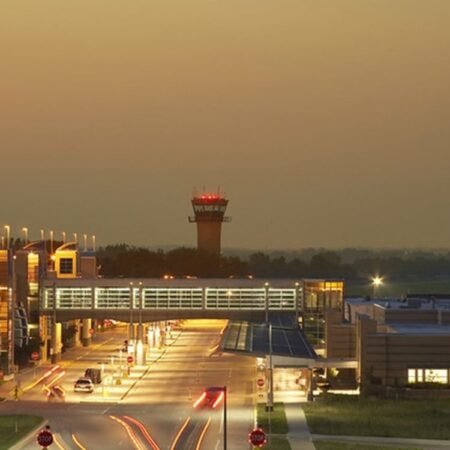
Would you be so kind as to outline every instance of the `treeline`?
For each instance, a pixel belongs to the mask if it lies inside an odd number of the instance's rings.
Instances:
[[[178,248],[166,252],[121,244],[101,248],[98,252],[98,257],[101,268],[100,273],[106,277],[155,277],[160,278],[167,274],[177,277],[195,276],[200,277],[243,277],[252,276],[256,278],[343,278],[350,281],[365,280],[376,274],[388,275],[391,280],[450,278],[450,253],[438,254],[423,252],[402,256],[393,256],[391,252],[365,252],[363,257],[357,259],[350,263],[343,262],[343,256],[338,252],[321,250],[311,256],[309,260],[287,257],[279,254],[272,256],[259,252],[254,253],[245,259],[237,256],[217,256],[190,248]]]
[[[183,247],[165,252],[161,250],[154,251],[144,248],[120,244],[99,249],[97,256],[101,267],[100,274],[109,277],[154,277],[159,278],[169,275],[177,277],[193,276],[210,278],[215,277],[226,277],[233,276],[240,277],[248,275],[248,268],[246,263],[237,257],[221,257],[205,252]]]

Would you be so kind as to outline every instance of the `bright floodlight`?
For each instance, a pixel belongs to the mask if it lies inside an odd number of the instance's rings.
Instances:
[[[380,286],[381,284],[382,286],[383,280],[381,277],[377,276],[372,279],[372,284],[376,287]]]

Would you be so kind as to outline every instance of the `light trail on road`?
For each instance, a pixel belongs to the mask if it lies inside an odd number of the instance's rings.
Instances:
[[[195,417],[191,420],[189,416],[183,424],[177,434],[169,450],[200,450],[207,431],[211,422],[211,417]]]
[[[195,408],[206,398],[206,392],[203,392],[202,394],[196,401],[193,405],[194,409]]]
[[[137,449],[140,450],[145,450],[140,443],[131,427],[126,423],[120,419],[114,416],[109,416],[111,419],[117,422],[122,425],[125,429],[127,433]]]
[[[182,425],[179,430],[170,448],[170,450],[175,450],[176,447],[180,438],[180,437],[188,424],[191,418],[189,416]]]
[[[129,420],[127,421],[131,422],[137,426],[144,436],[149,443],[153,450],[161,450],[157,443],[155,441],[149,433],[148,431],[142,423],[135,419],[129,416],[124,416],[124,419]]]
[[[195,450],[200,450],[202,443],[208,429],[211,422],[211,417],[210,417],[204,427],[201,433],[196,446]]]
[[[72,438],[76,445],[82,450],[87,450],[86,447],[83,446],[79,441],[74,434],[72,434]]]

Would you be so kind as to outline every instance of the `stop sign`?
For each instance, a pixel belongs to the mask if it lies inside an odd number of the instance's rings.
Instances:
[[[133,355],[132,357],[131,355],[127,357],[127,363],[132,364],[134,360]]]
[[[41,430],[38,435],[37,437],[37,441],[39,445],[45,448],[52,444],[53,442],[53,435],[50,431],[46,430]]]
[[[261,428],[255,428],[250,434],[249,432],[249,437],[248,441],[253,445],[258,447],[262,447],[266,442],[266,436],[264,432]]]
[[[39,353],[35,351],[36,352],[32,352],[31,357],[32,360],[34,361],[38,361],[39,359]]]
[[[263,378],[259,378],[257,381],[257,385],[260,387],[263,387],[265,383],[264,379]]]

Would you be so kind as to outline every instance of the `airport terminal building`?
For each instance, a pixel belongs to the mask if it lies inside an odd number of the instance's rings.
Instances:
[[[383,300],[347,299],[344,304],[344,311],[328,311],[326,315],[326,358],[354,358],[356,363],[355,380],[361,388],[362,393],[387,393],[391,390],[399,389],[411,396],[430,388],[434,389],[437,395],[441,395],[443,391],[435,390],[450,385],[450,299],[422,296],[403,300]]]

